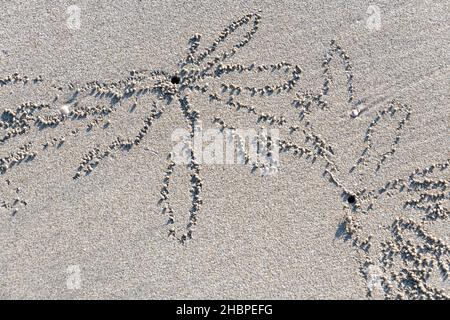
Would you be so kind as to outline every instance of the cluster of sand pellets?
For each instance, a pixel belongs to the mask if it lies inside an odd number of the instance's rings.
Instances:
[[[369,255],[380,255],[382,251],[377,247],[369,254],[373,242],[381,240],[376,238],[376,234],[361,235],[364,225],[365,215],[361,215],[362,206],[367,200],[374,201],[377,197],[373,192],[365,190],[355,190],[340,180],[339,176],[346,172],[340,172],[334,161],[339,155],[335,153],[332,146],[324,140],[311,122],[309,115],[315,108],[326,109],[334,108],[326,100],[329,93],[329,85],[333,81],[330,71],[331,67],[330,62],[336,56],[341,59],[344,72],[347,79],[347,102],[351,103],[355,98],[355,93],[353,81],[352,67],[349,56],[336,42],[332,41],[323,64],[324,72],[324,84],[320,93],[304,92],[296,92],[292,105],[299,109],[299,118],[293,121],[302,121],[303,127],[293,124],[291,119],[284,119],[283,115],[269,115],[258,111],[258,107],[239,101],[239,96],[247,92],[253,95],[276,94],[277,90],[271,90],[269,86],[258,89],[226,83],[220,85],[221,91],[214,92],[208,91],[209,101],[217,106],[223,106],[228,112],[243,112],[253,117],[256,124],[264,124],[270,126],[288,126],[291,132],[301,132],[303,139],[302,143],[281,139],[278,144],[280,153],[290,153],[310,160],[314,164],[318,158],[323,168],[323,176],[341,190],[344,206],[343,228],[346,234],[352,241],[353,245]],[[380,169],[387,160],[393,156],[400,143],[400,137],[408,122],[412,112],[410,107],[394,100],[389,103],[386,108],[376,113],[373,117],[367,128],[364,141],[365,147],[348,174],[358,169],[360,173],[368,177]],[[384,287],[384,293],[387,298],[410,298],[427,297],[438,298],[447,297],[435,286],[421,282],[408,288],[408,281],[397,276],[389,280],[389,287]],[[419,199],[403,203],[405,207],[414,205],[415,209],[427,212],[426,219],[448,219],[448,210],[445,204],[438,202],[428,206],[425,202],[442,200],[449,197],[448,192],[437,195],[421,195]],[[260,72],[270,70],[276,70],[276,65],[258,68],[253,65],[247,67],[237,64],[226,66],[221,66],[216,75],[216,79],[220,79],[222,75],[234,72],[243,73],[253,70]],[[373,141],[372,137],[377,135],[382,129],[392,131],[388,141],[382,141],[383,146],[387,151],[381,153],[373,147]],[[440,257],[437,263],[444,272],[447,265],[442,261],[448,258],[448,252],[441,246],[436,244],[426,247],[428,251]],[[227,122],[219,116],[215,116],[213,121],[222,129],[234,130],[237,126]],[[434,187],[445,184],[447,180],[441,178],[434,182],[421,182],[421,186]],[[387,238],[399,239],[395,228],[390,228],[391,233]],[[348,114],[352,117],[357,117],[361,111],[356,109],[350,109]],[[390,184],[385,184],[394,188],[399,187],[400,179],[396,179]],[[423,237],[422,227],[416,227],[414,232]],[[401,221],[402,218],[391,215],[392,221]],[[388,123],[386,128],[378,128],[380,123]],[[383,265],[383,270],[389,271],[390,265]],[[292,86],[284,88],[289,91],[294,88],[296,83]],[[254,163],[246,161],[249,166],[255,167]],[[432,170],[435,165],[431,165],[428,170]],[[414,186],[414,179],[410,186]],[[446,272],[442,273],[446,279]],[[301,68],[295,67],[300,72]],[[409,274],[405,271],[401,274]],[[396,289],[398,293],[393,294]]]
[[[409,107],[400,103],[397,101],[391,101],[387,108],[380,111],[371,122],[365,134],[365,141],[366,145],[355,165],[350,170],[352,171],[360,165],[364,166],[369,162],[369,158],[376,157],[376,171],[380,170],[383,164],[389,157],[393,156],[400,141],[401,134],[407,122],[410,118],[411,112]],[[372,136],[376,129],[378,123],[385,117],[392,117],[397,113],[402,113],[403,115],[399,121],[395,130],[395,135],[391,143],[389,150],[381,154],[377,154],[373,152],[373,147]]]
[[[363,241],[368,241],[368,246],[364,247],[366,254],[366,265],[374,265],[380,268],[383,291],[387,298],[396,299],[446,299],[450,297],[448,291],[440,288],[439,284],[445,284],[448,280],[450,261],[450,247],[446,242],[432,234],[433,226],[437,223],[447,224],[449,216],[450,193],[449,188],[449,169],[450,159],[442,163],[432,164],[422,169],[418,168],[407,178],[388,181],[381,187],[371,190],[364,190],[358,193],[358,202],[353,211],[347,215],[344,222],[348,232],[356,245],[360,246]],[[394,205],[403,209],[401,216],[396,216],[385,210],[394,210]],[[380,223],[380,227],[376,234],[371,234],[366,230],[374,230],[373,226]],[[384,215],[390,219],[381,220]],[[380,233],[386,235],[381,238]]]
[[[272,154],[274,153],[278,153],[282,150],[286,151],[287,147],[285,141],[281,140],[277,137],[273,137],[266,131],[264,127],[260,128],[259,132],[255,131],[256,135],[248,138],[233,126],[227,125],[224,120],[217,116],[214,116],[213,124],[217,124],[220,131],[225,134],[227,140],[227,144],[231,145],[231,156],[227,159],[233,163],[234,163],[234,156],[236,156],[236,163],[250,166],[253,173],[258,170],[262,176],[269,175],[278,171],[279,159]],[[306,153],[309,150],[303,149]]]
[[[36,153],[32,151],[32,143],[30,142],[18,148],[18,151],[12,152],[8,155],[4,157],[0,158],[0,174],[4,174],[10,169],[15,166],[19,165],[25,161],[31,161],[36,157]]]
[[[289,91],[295,87],[300,78],[301,70],[298,66],[293,66],[285,62],[278,63],[280,64],[262,65],[257,66],[253,63],[247,67],[239,64],[233,65],[219,65],[215,72],[217,77],[219,77],[223,74],[237,73],[241,73],[245,72],[248,73],[255,72],[255,73],[281,71],[287,74],[292,74],[291,78],[286,80],[282,83],[271,85],[267,85],[263,87],[251,87],[247,86],[243,87],[233,84],[222,83],[221,88],[223,93],[228,93],[231,95],[238,95],[245,92],[253,96],[256,95],[262,96],[266,95],[279,94],[285,91]]]
[[[23,84],[25,85],[31,83],[35,84],[43,81],[43,77],[40,75],[36,77],[30,79],[30,77],[16,73],[0,78],[0,87],[9,85],[18,84]]]
[[[341,59],[344,69],[347,80],[347,102],[353,102],[354,98],[353,78],[352,67],[349,57],[345,50],[338,45],[335,40],[331,40],[330,47],[325,54],[325,58],[322,64],[323,70],[325,76],[322,90],[321,95],[328,95],[330,83],[333,81],[330,71],[330,64],[333,58],[337,56]]]
[[[168,159],[169,163],[165,172],[160,195],[161,197],[158,204],[161,208],[161,213],[167,216],[167,220],[166,224],[169,226],[168,235],[183,244],[187,241],[193,239],[193,233],[195,226],[197,223],[198,214],[201,208],[203,202],[201,194],[203,184],[199,174],[201,166],[195,160],[191,154],[189,162],[187,165],[189,171],[190,183],[189,191],[191,196],[191,207],[189,211],[188,221],[185,226],[176,226],[177,220],[182,218],[178,218],[170,202],[170,194],[169,189],[171,185],[171,178],[176,166],[176,162],[173,161],[170,153]]]
[[[55,130],[65,123],[81,123],[83,127],[67,133],[55,134],[52,139],[36,137],[16,150],[11,150],[0,159],[0,174],[5,177],[8,171],[26,161],[31,161],[51,145],[60,148],[73,139],[82,131],[107,130],[115,124],[111,119],[118,110],[129,103],[131,112],[137,108],[145,108],[146,113],[133,135],[127,137],[117,136],[106,146],[92,148],[83,155],[73,177],[77,179],[89,174],[106,158],[116,151],[128,151],[139,146],[155,122],[166,112],[170,112],[169,104],[177,104],[187,124],[191,138],[202,119],[191,98],[194,93],[205,97],[211,105],[230,114],[243,114],[262,130],[268,127],[286,128],[288,135],[274,142],[268,137],[257,142],[270,160],[270,150],[275,147],[281,156],[293,156],[321,169],[322,177],[331,183],[340,193],[343,201],[342,236],[365,254],[361,267],[363,276],[369,279],[366,269],[372,266],[380,267],[382,294],[387,298],[447,298],[449,294],[440,289],[435,273],[447,282],[449,266],[449,246],[427,229],[434,222],[448,220],[449,213],[448,168],[450,163],[433,164],[424,169],[418,169],[411,176],[388,181],[380,188],[355,190],[340,177],[354,173],[355,169],[367,179],[395,154],[395,150],[400,147],[400,137],[412,112],[411,108],[393,100],[387,107],[373,116],[365,135],[365,148],[350,172],[340,170],[335,162],[340,155],[315,126],[311,115],[318,109],[327,111],[337,107],[326,101],[330,94],[332,59],[339,58],[347,80],[347,102],[351,105],[355,99],[354,80],[349,55],[333,40],[322,63],[324,82],[318,92],[302,92],[298,87],[302,70],[294,64],[284,62],[261,65],[224,64],[226,60],[236,55],[256,34],[261,22],[260,13],[247,15],[227,26],[213,43],[200,52],[201,34],[190,38],[187,57],[179,63],[179,71],[173,75],[161,70],[147,71],[132,71],[125,79],[114,82],[93,81],[80,86],[73,84],[60,88],[60,93],[49,103],[26,102],[15,109],[3,110],[0,121],[0,142],[3,147],[16,137],[24,138],[34,130]],[[177,164],[170,153],[162,182],[159,205],[167,218],[168,235],[183,244],[193,239],[195,226],[201,219],[200,210],[204,200],[201,196],[202,188],[201,167],[192,146],[186,148],[189,160],[184,164]],[[189,173],[190,210],[186,213],[177,213],[171,203],[172,195],[170,190],[173,174],[177,170]],[[233,123],[228,123],[219,115],[214,115],[213,124],[230,133],[245,164],[253,171],[267,172],[280,164],[274,162],[262,163],[252,161]],[[295,109],[298,116],[293,119],[282,114],[270,113],[241,100],[241,97],[267,99],[280,93],[291,96],[291,105],[286,107]],[[417,217],[399,216],[390,212],[382,213],[390,223],[383,225],[384,236],[370,231],[378,214],[378,202],[390,201],[404,209],[418,213]],[[388,128],[393,132],[389,141],[383,141],[386,152],[381,153],[373,148],[373,136],[382,129],[379,124],[388,121]],[[227,75],[255,77],[262,76],[268,84],[261,86],[243,86],[224,81]],[[28,83],[28,77],[16,76],[0,79],[0,87],[12,83]],[[2,206],[15,211],[14,206],[27,204],[25,200],[14,197],[11,201],[3,199]],[[349,109],[349,121],[360,115],[360,109]],[[138,102],[143,96],[151,97],[154,102],[141,106]],[[178,220],[187,220],[187,225],[179,227]],[[404,200],[404,194],[418,196]],[[284,79],[273,84],[275,77]],[[374,292],[368,285],[368,296]],[[209,83],[218,84],[216,91]],[[230,40],[237,35],[238,39]]]
[[[75,175],[74,174],[74,179],[79,178],[82,174],[87,175],[91,173],[99,164],[102,160],[108,157],[113,154],[113,152],[118,150],[125,151],[130,151],[134,147],[139,145],[144,138],[148,132],[154,121],[158,119],[161,115],[163,109],[159,109],[155,102],[152,109],[151,107],[150,115],[145,118],[142,125],[139,130],[136,136],[128,138],[124,138],[118,137],[108,145],[106,149],[102,150],[95,148],[84,155]]]
[[[231,58],[249,42],[254,36],[258,30],[261,20],[261,16],[258,12],[253,14],[249,14],[234,22],[233,22],[222,31],[213,43],[201,52],[197,52],[201,35],[198,34],[191,38],[189,52],[185,60],[180,64],[181,68],[180,76],[186,80],[182,80],[185,85],[189,85],[197,80],[211,75],[211,71],[216,68],[221,61]],[[241,35],[240,39],[232,44],[231,48],[220,51],[222,46],[230,43],[230,38],[242,29],[250,25],[250,30]]]
[[[18,213],[20,209],[26,207],[28,203],[26,200],[22,199],[20,195],[21,191],[21,187],[12,187],[12,183],[9,179],[5,179],[1,187],[2,191],[0,202],[0,211],[5,210],[10,217],[14,217]]]

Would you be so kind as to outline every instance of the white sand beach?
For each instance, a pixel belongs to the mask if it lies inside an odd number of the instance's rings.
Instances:
[[[216,1],[86,0],[30,1],[11,0],[0,3],[0,265],[0,299],[450,299],[450,92],[450,32],[450,6],[448,1]],[[200,131],[202,138],[187,141],[173,140],[181,132],[190,138]],[[190,157],[183,163],[177,156],[179,146]],[[234,151],[225,148],[230,142]]]

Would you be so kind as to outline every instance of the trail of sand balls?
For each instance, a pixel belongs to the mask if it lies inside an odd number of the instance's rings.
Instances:
[[[323,64],[325,79],[321,94],[307,93],[297,94],[297,99],[293,101],[296,107],[301,109],[300,120],[306,119],[306,125],[303,131],[306,141],[313,148],[306,148],[292,142],[280,141],[280,151],[291,151],[295,155],[310,157],[313,163],[317,157],[325,160],[324,175],[335,185],[341,189],[344,199],[353,198],[354,203],[358,197],[363,196],[363,192],[353,192],[347,189],[333,174],[339,170],[331,159],[335,154],[332,147],[321,138],[309,125],[308,117],[312,110],[314,105],[321,108],[330,107],[325,99],[328,94],[330,81],[329,72],[329,65],[334,54],[342,59],[347,79],[348,103],[354,100],[353,77],[350,60],[345,51],[332,41],[330,49]],[[374,117],[367,130],[365,142],[366,146],[352,171],[358,166],[365,167],[367,163],[375,158],[377,163],[376,170],[377,172],[389,156],[393,155],[400,141],[400,137],[411,114],[410,107],[393,100],[387,107]],[[257,117],[257,122],[282,126],[286,124],[286,119],[272,115],[258,112],[256,108],[239,102],[235,97],[246,93],[252,95],[258,94],[262,96],[280,93],[283,89],[287,91],[295,87],[295,83],[298,79],[301,72],[300,68],[296,67],[292,80],[277,86],[266,86],[262,88],[241,87],[231,84],[221,84],[222,93],[208,91],[201,87],[197,86],[196,91],[202,93],[208,92],[210,102],[216,102],[224,105],[234,112],[246,112]],[[375,131],[377,126],[383,119],[388,118],[399,112],[404,114],[399,121],[391,142],[391,148],[386,154],[370,154],[373,148],[371,135]],[[256,67],[252,65],[247,67],[238,64],[232,65],[219,65],[215,77],[220,78],[222,74],[228,74],[232,72],[248,72],[254,70],[258,72],[279,69],[290,65],[282,62],[282,64]],[[369,250],[371,238],[360,239],[357,233],[358,228],[357,220],[350,216],[346,216],[344,222],[347,233],[354,238],[354,244],[364,250]],[[428,287],[424,282],[420,282],[421,290],[419,294],[440,299],[446,296],[435,288]],[[396,280],[397,288],[407,296],[411,298],[411,288],[397,277],[390,276]],[[229,129],[234,130],[233,126],[228,124],[222,119],[216,116],[213,122],[220,126],[221,130]],[[433,217],[446,217],[447,209],[438,204],[437,209],[433,211]],[[249,156],[245,154],[245,163],[252,166],[252,171],[258,168],[258,164],[248,162]],[[242,137],[234,135],[238,142],[238,147],[243,146]],[[386,296],[392,297],[392,289],[385,288]],[[224,101],[220,96],[225,93],[229,94],[229,99]],[[297,131],[300,127],[290,125],[291,132]],[[359,204],[355,202],[352,206],[355,210],[359,210]],[[393,232],[393,238],[398,239],[396,232],[394,227]],[[440,249],[432,246],[430,250],[434,252]],[[396,298],[404,298],[403,294],[397,294]],[[354,111],[350,114],[354,117],[359,113]],[[415,229],[424,234],[420,226]],[[428,199],[422,196],[421,201]],[[440,194],[439,199],[445,197]],[[400,217],[395,221],[402,221]],[[439,265],[444,266],[440,260]],[[444,255],[449,253],[445,250]]]
[[[355,245],[360,246],[365,250],[369,251],[370,247],[370,240],[374,239],[374,235],[363,234],[365,225],[370,222],[370,216],[377,213],[372,206],[385,197],[397,197],[402,194],[419,194],[419,198],[404,201],[404,207],[418,211],[418,219],[397,217],[387,227],[392,237],[381,242],[382,250],[379,257],[368,256],[364,264],[366,266],[381,264],[382,269],[381,284],[387,298],[405,299],[403,298],[416,299],[420,298],[449,299],[449,295],[442,290],[427,284],[432,274],[436,274],[441,277],[443,281],[448,281],[450,262],[450,256],[449,245],[442,240],[432,235],[427,229],[434,222],[439,220],[447,221],[449,217],[449,211],[445,204],[450,198],[449,181],[441,178],[433,179],[426,178],[427,174],[438,173],[448,175],[450,159],[445,162],[433,164],[423,169],[417,169],[406,179],[397,179],[386,182],[384,186],[370,191],[364,190],[358,194],[360,201],[353,213],[349,213],[345,219],[345,227],[347,232],[352,238]],[[399,267],[393,263],[394,259],[401,259],[403,266]],[[363,241],[367,241],[365,248]],[[367,294],[371,295],[370,289]],[[419,180],[420,176],[424,180]]]
[[[136,108],[137,98],[150,94],[158,101],[149,106],[149,112],[134,136],[127,138],[117,137],[105,149],[95,148],[85,153],[73,179],[90,174],[100,162],[117,150],[129,151],[140,144],[152,126],[167,110],[166,105],[177,103],[189,127],[191,138],[201,118],[199,112],[193,108],[189,92],[206,95],[210,103],[225,108],[231,112],[245,113],[254,118],[256,124],[289,128],[289,133],[300,132],[303,143],[282,139],[273,142],[269,137],[256,142],[266,151],[275,143],[281,154],[289,154],[315,163],[319,159],[323,167],[323,177],[340,190],[344,201],[349,203],[344,208],[343,229],[354,245],[369,254],[375,235],[364,235],[364,219],[370,216],[374,204],[385,196],[394,197],[396,193],[421,192],[418,198],[408,200],[404,206],[425,214],[421,221],[396,217],[390,227],[391,239],[382,242],[383,249],[376,262],[368,254],[361,269],[380,262],[383,268],[382,287],[387,298],[449,298],[444,292],[428,284],[427,280],[437,265],[444,278],[448,278],[449,262],[449,246],[426,230],[426,223],[448,219],[449,211],[445,204],[449,200],[448,179],[425,179],[429,173],[448,170],[449,162],[431,165],[422,170],[418,169],[407,179],[396,179],[375,190],[352,190],[339,179],[337,173],[341,172],[334,161],[339,155],[329,143],[323,139],[314,127],[311,116],[317,108],[327,110],[334,107],[326,101],[332,80],[330,63],[335,58],[340,59],[347,81],[347,103],[355,100],[352,67],[349,56],[335,41],[331,42],[322,62],[324,81],[319,93],[295,91],[302,71],[298,66],[285,62],[263,65],[223,64],[225,60],[233,56],[253,38],[259,27],[262,18],[259,13],[247,15],[226,27],[211,45],[199,53],[201,35],[197,34],[190,38],[187,57],[179,64],[179,72],[171,75],[162,70],[146,71],[132,71],[127,79],[108,83],[90,82],[80,87],[70,84],[67,89],[71,95],[58,114],[40,115],[43,111],[51,111],[57,95],[52,104],[27,102],[13,110],[4,110],[0,122],[0,129],[4,132],[0,139],[0,144],[5,144],[11,139],[28,134],[33,127],[40,129],[53,129],[68,121],[91,121],[85,126],[88,131],[100,126],[107,128],[111,123],[109,119],[121,101],[135,101],[132,108]],[[377,172],[389,157],[393,156],[400,142],[401,134],[411,116],[411,108],[393,100],[388,106],[377,114],[369,125],[365,135],[365,148],[349,173],[357,169],[366,174],[371,174],[369,164],[375,160]],[[159,205],[163,214],[167,215],[168,235],[183,244],[193,238],[193,233],[203,201],[201,194],[202,189],[201,168],[191,147],[187,147],[190,160],[186,166],[189,173],[191,204],[185,228],[175,228],[176,216],[170,201],[171,196],[169,191],[172,175],[179,165],[174,162],[170,153],[167,159],[168,163],[162,182]],[[282,116],[260,112],[257,107],[239,102],[240,95],[266,97],[283,93],[293,94],[292,106],[298,110],[298,119],[287,119]],[[230,83],[220,83],[220,92],[214,92],[203,80],[220,81],[223,76],[231,74],[264,74],[270,77],[273,72],[281,72],[289,77],[285,81],[260,87],[241,86]],[[272,164],[252,162],[245,149],[245,141],[236,132],[233,126],[216,116],[213,121],[222,130],[230,130],[244,163],[250,166],[253,173],[259,169],[263,174],[273,170]],[[382,122],[402,113],[391,141],[385,141],[390,147],[390,151],[380,154],[375,151],[372,136]],[[38,154],[35,142],[29,142],[0,160],[0,174],[4,174],[11,168],[24,162],[33,160]],[[43,81],[41,76],[30,81],[28,77],[15,74],[0,80],[0,88],[7,85],[37,83]],[[91,107],[81,105],[85,97],[107,100],[110,104]],[[61,147],[65,141],[64,136],[43,143],[42,150],[51,146]],[[250,29],[242,34],[240,41],[230,44],[227,40],[246,26]],[[425,241],[423,245],[413,244],[403,236],[408,232]],[[406,265],[400,270],[395,270],[394,257],[399,257]],[[3,207],[13,208],[11,204],[3,200]],[[357,118],[359,111],[355,109],[350,115]],[[78,129],[71,132],[74,137],[79,133]],[[373,293],[368,289],[369,297]]]

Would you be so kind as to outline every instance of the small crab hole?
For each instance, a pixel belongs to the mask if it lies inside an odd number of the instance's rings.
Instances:
[[[351,196],[348,196],[347,200],[349,204],[353,204],[356,203],[356,197],[353,195],[349,195]]]
[[[179,84],[180,82],[180,77],[178,76],[172,76],[171,81],[172,84]]]

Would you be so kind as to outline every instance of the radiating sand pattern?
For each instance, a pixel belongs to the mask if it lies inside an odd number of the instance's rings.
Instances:
[[[449,185],[449,160],[420,168],[406,177],[393,177],[374,189],[370,183],[362,189],[349,185],[347,176],[359,174],[369,181],[401,147],[402,133],[408,129],[408,120],[413,116],[410,106],[394,100],[383,106],[364,111],[371,115],[362,141],[364,148],[351,164],[341,158],[345,151],[337,148],[325,138],[316,122],[323,118],[336,116],[333,112],[344,111],[337,115],[347,119],[348,127],[361,115],[350,56],[333,39],[323,59],[323,86],[316,92],[302,90],[302,69],[295,64],[282,61],[266,65],[255,63],[248,65],[226,62],[242,51],[257,33],[262,19],[260,12],[244,16],[228,25],[206,49],[199,50],[202,37],[198,33],[188,40],[188,54],[179,64],[178,72],[170,74],[162,70],[131,71],[127,78],[114,82],[93,81],[80,86],[72,84],[61,86],[59,95],[49,102],[30,102],[2,111],[0,125],[0,143],[8,149],[8,154],[0,157],[0,175],[10,170],[19,170],[22,163],[32,161],[47,150],[63,148],[65,144],[74,142],[81,131],[102,130],[114,132],[114,115],[118,108],[128,108],[131,114],[137,109],[142,111],[131,129],[135,133],[112,137],[109,142],[85,151],[80,157],[79,167],[73,169],[73,179],[87,178],[104,159],[138,147],[156,121],[178,105],[191,135],[203,120],[191,99],[192,94],[204,97],[213,110],[224,110],[231,119],[234,115],[241,114],[258,127],[283,129],[286,134],[277,141],[259,143],[274,143],[282,156],[293,156],[299,159],[295,165],[309,162],[322,169],[322,176],[341,192],[343,206],[342,223],[336,233],[336,237],[348,242],[366,257],[360,272],[367,282],[367,296],[391,298],[428,298],[449,299],[449,292],[440,286],[448,280],[450,264],[450,247],[430,231],[429,226],[437,221],[448,223],[450,198]],[[159,159],[168,163],[162,179],[161,198],[158,204],[167,220],[169,238],[186,245],[195,245],[194,227],[202,222],[201,209],[203,202],[208,200],[208,194],[203,194],[202,167],[189,145],[191,159],[185,167],[190,183],[190,212],[177,212],[171,205],[172,195],[170,191],[173,173],[179,171],[181,165],[174,162],[171,155]],[[217,114],[210,124],[231,133],[250,170],[256,174],[263,174],[272,169],[270,165],[253,162],[246,153],[243,142],[233,123]],[[8,209],[11,215],[20,214],[20,206],[27,206],[27,200],[20,197],[20,187],[13,188],[7,180],[2,182],[2,206]],[[346,77],[346,105],[341,107],[329,101],[333,94],[332,86],[335,72]],[[20,85],[32,86],[44,81],[41,76],[31,79],[18,73],[0,79],[0,87]],[[282,94],[290,96],[291,104],[269,112],[260,110],[259,101]],[[262,78],[262,85],[236,84],[242,77],[246,79]],[[403,208],[404,215],[397,216],[390,213],[390,206]],[[19,137],[21,146],[7,147]],[[76,123],[68,133],[65,123]],[[295,110],[295,118],[286,115],[288,110]],[[42,133],[51,132],[52,139]],[[178,222],[187,220],[186,226]],[[373,277],[373,269],[379,278]]]

